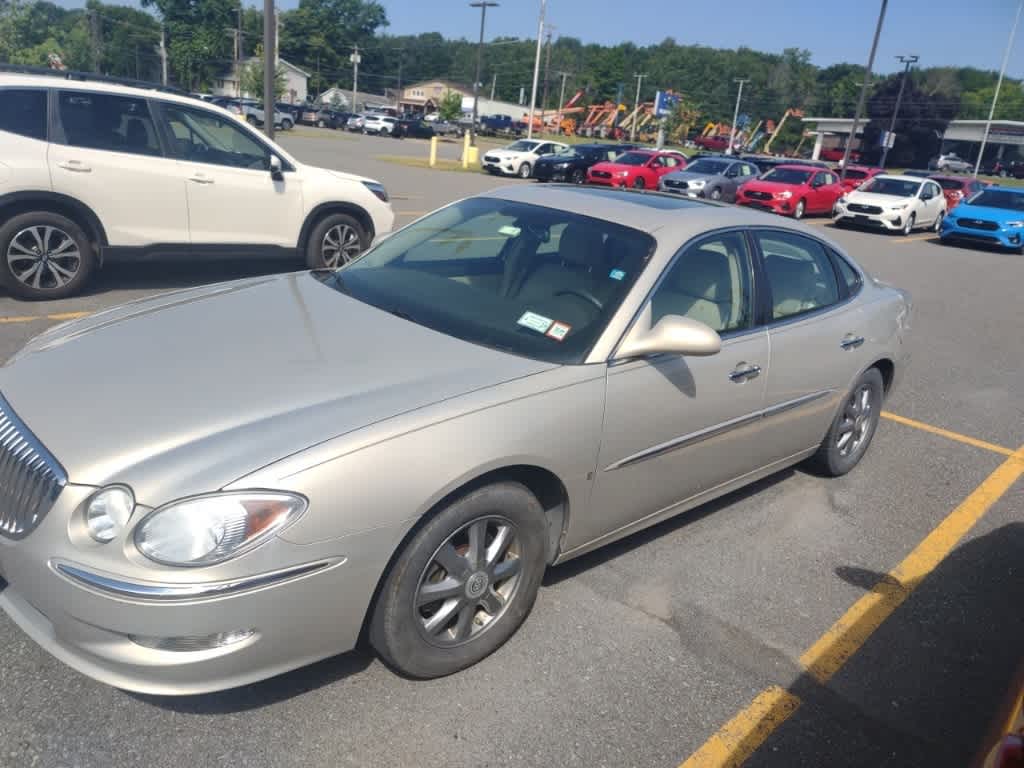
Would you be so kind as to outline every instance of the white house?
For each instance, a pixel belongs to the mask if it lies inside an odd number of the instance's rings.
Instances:
[[[309,73],[283,59],[279,59],[279,64],[285,75],[285,90],[281,100],[290,103],[301,103],[306,101]],[[234,67],[214,82],[212,91],[214,95],[237,97],[262,98],[262,93],[245,93],[240,91],[240,80],[238,68]],[[243,68],[253,63],[259,64],[259,57],[251,57],[241,62]]]

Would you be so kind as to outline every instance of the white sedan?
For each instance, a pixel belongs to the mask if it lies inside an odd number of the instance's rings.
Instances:
[[[914,229],[927,228],[938,233],[946,210],[946,202],[942,190],[934,180],[898,175],[878,175],[859,188],[841,197],[836,203],[833,214],[837,226],[852,225],[899,232],[908,236]]]
[[[502,149],[488,151],[484,156],[481,163],[483,169],[493,174],[510,175],[516,175],[526,180],[531,177],[536,160],[543,156],[565,151],[569,148],[565,143],[524,139],[515,142]]]

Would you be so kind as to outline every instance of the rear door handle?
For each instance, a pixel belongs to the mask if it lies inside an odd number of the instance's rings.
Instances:
[[[840,343],[841,348],[845,350],[858,347],[864,343],[865,341],[864,337],[860,336],[856,336],[851,333],[846,335]]]
[[[81,161],[77,160],[65,160],[57,163],[58,167],[72,172],[81,173],[90,173],[92,168]]]
[[[761,367],[755,364],[748,364],[742,361],[729,375],[729,379],[734,382],[741,382],[757,376],[762,371]]]
[[[201,173],[197,173],[189,177],[189,180],[195,183],[202,184],[214,184],[214,179]]]

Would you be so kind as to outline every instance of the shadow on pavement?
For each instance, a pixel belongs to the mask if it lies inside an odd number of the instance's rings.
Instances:
[[[95,273],[83,292],[83,296],[94,296],[117,290],[154,290],[184,288],[225,281],[272,274],[298,271],[305,267],[300,259],[254,259],[252,260],[183,261],[163,262],[159,261],[109,264]]]
[[[803,702],[797,711],[760,746],[746,766],[871,766],[875,768],[917,766],[961,768],[970,764],[999,708],[1024,653],[1024,523],[1012,523],[961,545],[919,584],[898,584],[891,577],[851,566],[835,569],[841,579],[884,596],[896,590],[914,590],[824,686],[806,672],[788,689]],[[845,630],[843,637],[855,636],[881,619],[879,612],[870,612]]]

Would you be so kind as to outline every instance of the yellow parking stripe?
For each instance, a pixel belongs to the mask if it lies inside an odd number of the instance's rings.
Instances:
[[[679,768],[720,768],[740,766],[750,757],[771,733],[797,710],[801,703],[799,698],[779,686],[772,686],[756,696],[750,704],[724,725],[699,749],[683,762]]]
[[[0,317],[0,324],[7,324],[24,323],[40,321],[64,321],[76,319],[88,316],[91,312],[67,312],[65,313],[59,313],[35,316],[24,316]]]
[[[909,242],[913,242],[931,240],[938,240],[938,235],[934,233],[930,233],[922,235],[907,236],[897,240],[891,241],[895,244],[904,244]]]
[[[884,411],[880,414],[885,419],[969,445],[997,453],[1006,456],[1014,456],[1014,451],[1010,449],[948,430],[911,419],[889,412]]]

